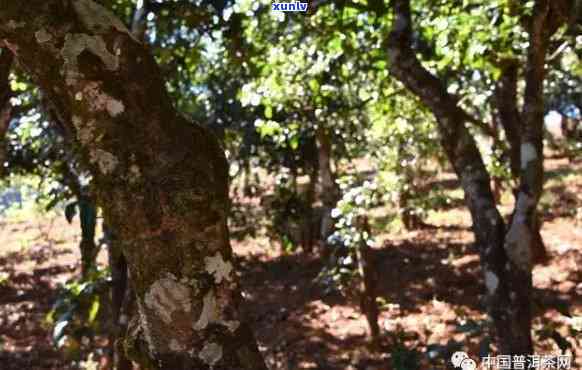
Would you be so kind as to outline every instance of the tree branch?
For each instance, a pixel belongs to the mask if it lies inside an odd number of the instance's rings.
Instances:
[[[489,184],[489,176],[486,170],[480,153],[474,140],[465,125],[467,121],[477,121],[470,118],[469,114],[460,107],[455,97],[449,94],[443,82],[433,75],[423,67],[412,49],[412,22],[409,0],[394,0],[395,17],[392,31],[389,37],[388,49],[391,73],[422,101],[434,114],[438,122],[442,145],[457,174],[465,185],[470,207],[472,212],[480,212],[477,208],[484,206],[489,210],[497,212]]]
[[[521,117],[518,109],[517,96],[517,85],[519,66],[517,60],[508,60],[501,63],[501,74],[499,79],[496,84],[494,92],[494,101],[500,122],[505,132],[505,135],[509,143],[510,170],[514,178],[518,179],[520,175],[520,143]]]

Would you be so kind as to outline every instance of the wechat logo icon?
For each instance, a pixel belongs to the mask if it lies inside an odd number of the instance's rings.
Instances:
[[[468,357],[467,353],[460,351],[453,353],[452,358],[451,356],[451,361],[455,368],[457,368],[463,370],[473,370],[477,369],[477,365],[475,361]]]

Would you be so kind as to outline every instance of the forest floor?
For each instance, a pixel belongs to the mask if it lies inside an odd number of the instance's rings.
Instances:
[[[483,303],[484,286],[470,228],[469,214],[459,201],[444,209],[429,213],[426,223],[430,225],[418,230],[385,232],[384,209],[374,210],[374,231],[379,235],[373,258],[380,275],[382,347],[374,352],[369,345],[366,320],[359,310],[357,296],[330,291],[316,280],[324,261],[316,255],[302,252],[284,253],[277,242],[272,242],[262,234],[233,241],[246,301],[246,310],[271,370],[316,369],[354,369],[373,370],[446,369],[445,361],[453,350],[464,350],[476,361],[485,348],[487,333]],[[62,214],[30,215],[0,220],[0,369],[77,369],[52,345],[51,332],[45,318],[56,298],[59,285],[79,274],[78,224],[69,225]],[[542,234],[551,257],[549,264],[534,268],[535,305],[534,336],[537,354],[556,355],[560,353],[559,342],[563,346],[569,342],[577,359],[570,369],[582,369],[582,337],[575,338],[570,335],[576,323],[566,315],[582,317],[582,164],[572,165],[563,160],[554,159],[547,162],[549,173],[541,205],[544,220]],[[243,206],[249,213],[261,211],[258,202],[250,200]],[[510,213],[511,203],[502,201],[501,211]],[[103,263],[106,259],[103,252],[98,259]],[[420,366],[405,365],[415,362]]]

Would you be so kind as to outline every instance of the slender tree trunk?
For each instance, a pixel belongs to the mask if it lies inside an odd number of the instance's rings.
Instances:
[[[12,107],[10,103],[10,98],[12,94],[10,87],[9,77],[12,65],[13,57],[12,53],[10,53],[8,49],[0,47],[0,179],[4,172],[4,163],[7,158],[7,149],[6,136],[10,125]]]
[[[320,190],[319,195],[323,207],[320,234],[320,238],[324,243],[333,231],[334,223],[331,213],[339,198],[339,189],[335,181],[335,176],[332,170],[331,164],[332,154],[332,146],[328,131],[323,127],[319,126],[316,131],[316,140],[318,152],[318,171],[320,183]]]
[[[76,138],[84,161],[93,175],[99,203],[103,208],[104,215],[123,242],[123,252],[126,256],[139,314],[134,330],[126,341],[134,353],[141,353],[142,367],[153,369],[211,369],[215,370],[266,369],[252,334],[239,311],[241,300],[239,286],[234,273],[226,219],[228,208],[228,172],[225,157],[216,139],[205,129],[186,120],[173,107],[156,64],[146,50],[111,12],[91,0],[29,0],[24,8],[19,0],[3,0],[0,10],[0,39],[39,86],[65,126]]]
[[[379,311],[378,304],[376,300],[377,296],[378,275],[373,262],[370,248],[367,242],[367,237],[364,237],[356,250],[358,267],[361,280],[359,289],[360,291],[360,308],[365,315],[368,323],[372,343],[376,348],[379,344],[380,336],[380,328],[378,322]],[[367,217],[361,215],[357,221],[358,230],[361,234],[368,235],[371,233]]]
[[[506,60],[501,62],[501,75],[496,85],[494,97],[499,120],[503,126],[509,146],[509,153],[510,167],[513,179],[518,182],[520,181],[521,171],[521,153],[522,137],[527,127],[523,125],[521,115],[518,109],[517,98],[517,85],[519,68],[517,60]],[[541,224],[537,212],[533,216],[532,226],[533,238],[531,245],[532,263],[537,264],[546,263],[549,259],[547,251],[540,232]],[[516,204],[517,203],[519,190],[515,190],[514,192]],[[508,219],[508,225],[513,222],[513,215]],[[539,75],[534,78],[544,78]],[[534,124],[541,125],[538,122]],[[527,144],[524,148],[528,148]]]
[[[399,169],[403,175],[403,182],[398,195],[398,205],[400,212],[402,222],[406,230],[414,230],[420,225],[421,221],[417,215],[411,210],[411,200],[413,199],[413,195],[416,191],[414,181],[414,175],[411,169],[407,166],[401,166]],[[405,159],[405,142],[400,142],[398,149],[398,162],[400,167],[401,161]]]
[[[501,66],[501,74],[494,91],[494,99],[497,112],[497,116],[504,130],[509,146],[509,159],[511,172],[514,179],[518,179],[520,175],[520,168],[521,120],[517,102],[517,87],[519,67],[518,60],[510,60],[502,61]]]
[[[103,228],[106,236],[108,248],[109,265],[111,272],[112,283],[111,284],[111,320],[112,328],[110,336],[111,353],[115,370],[132,370],[132,363],[127,356],[120,340],[122,340],[127,330],[128,320],[133,304],[129,301],[133,301],[133,294],[129,286],[127,261],[126,260],[121,247],[121,241],[114,232],[104,221]]]

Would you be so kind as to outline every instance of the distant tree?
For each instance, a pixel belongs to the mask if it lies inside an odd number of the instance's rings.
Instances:
[[[23,7],[21,1],[3,1],[0,11],[0,41],[11,52],[19,65],[41,89],[43,96],[64,126],[65,134],[78,146],[83,163],[91,170],[98,200],[109,223],[122,241],[140,314],[134,319],[126,343],[127,350],[147,368],[169,369],[264,369],[265,366],[249,328],[239,313],[240,293],[234,272],[226,222],[228,203],[228,174],[226,160],[216,138],[206,129],[183,118],[174,108],[165,88],[159,68],[143,46],[110,11],[90,0],[31,0]]]

